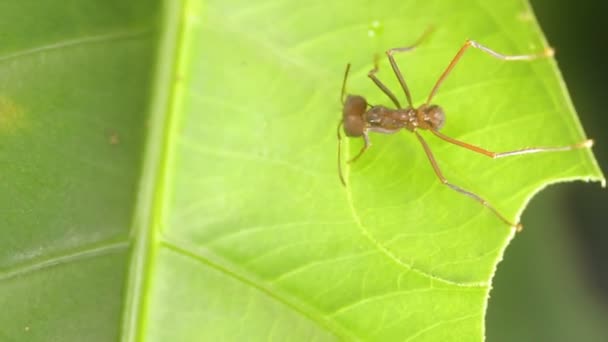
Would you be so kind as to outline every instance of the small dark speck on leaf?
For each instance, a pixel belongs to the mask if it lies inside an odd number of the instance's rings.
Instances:
[[[108,142],[112,145],[116,145],[120,143],[120,138],[117,132],[115,131],[110,131],[108,135]]]

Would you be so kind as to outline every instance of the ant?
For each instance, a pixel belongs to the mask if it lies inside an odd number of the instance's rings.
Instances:
[[[348,95],[345,100],[345,87],[351,64],[347,64],[342,85],[341,100],[343,107],[343,114],[337,128],[338,146],[338,169],[341,183],[347,186],[342,173],[341,158],[341,127],[348,137],[363,137],[364,145],[356,156],[346,162],[350,164],[354,162],[372,145],[369,138],[369,132],[392,134],[404,129],[414,133],[422,146],[436,175],[441,183],[452,189],[477,201],[490,210],[501,220],[518,231],[524,227],[519,223],[512,223],[484,198],[470,191],[449,182],[444,176],[430,148],[418,130],[427,130],[441,139],[448,142],[494,159],[509,156],[542,152],[566,151],[584,148],[590,148],[593,144],[593,140],[586,140],[572,145],[553,147],[532,147],[503,152],[493,152],[447,136],[439,132],[445,122],[445,112],[440,106],[430,103],[442,84],[466,51],[470,48],[475,48],[495,58],[507,61],[529,61],[553,56],[553,49],[549,48],[540,53],[524,55],[505,55],[497,52],[472,40],[467,40],[454,57],[436,82],[425,102],[417,108],[413,106],[411,95],[404,78],[394,58],[395,54],[414,50],[430,33],[430,28],[411,46],[388,49],[385,53],[404,93],[409,106],[403,108],[396,97],[376,76],[378,69],[378,60],[377,55],[374,61],[374,68],[368,72],[368,76],[392,102],[396,106],[396,110],[380,105],[370,105],[365,98],[359,95]]]

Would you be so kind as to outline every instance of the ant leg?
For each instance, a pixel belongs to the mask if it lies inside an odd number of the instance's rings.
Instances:
[[[405,47],[393,48],[386,51],[386,55],[387,55],[392,68],[405,94],[407,100],[410,107],[413,107],[411,94],[407,86],[403,76],[399,68],[394,59],[393,55],[396,53],[408,52],[414,49],[427,38],[429,34],[433,31],[433,27],[429,27],[418,39],[413,45]]]
[[[551,57],[555,54],[553,48],[546,48],[543,52],[539,53],[524,55],[504,55],[488,48],[472,40],[467,40],[457,53],[440,77],[431,91],[425,104],[428,105],[438,90],[440,86],[461,58],[466,50],[471,47],[476,48],[486,53],[495,58],[507,61],[514,61],[521,60],[528,61],[540,58]]]
[[[526,154],[545,152],[567,151],[584,148],[590,148],[593,144],[593,140],[589,139],[572,145],[548,147],[530,147],[511,151],[499,152],[493,152],[455,139],[445,135],[436,130],[430,129],[431,132],[441,139],[448,142],[465,148],[477,153],[479,153],[494,159],[503,157]]]
[[[456,185],[449,183],[442,173],[428,145],[421,135],[416,131],[414,131],[418,139],[423,147],[428,158],[435,173],[441,182],[443,184],[456,191],[473,199],[477,201],[489,209],[501,220],[510,226],[515,228],[517,231],[521,231],[523,227],[520,223],[513,223],[503,216],[500,212],[484,199],[478,195],[474,193],[464,189]]]
[[[341,91],[341,101],[344,106],[345,103],[344,97],[345,95],[345,89],[346,83],[350,68],[350,63],[348,63],[345,70],[342,86]]]
[[[359,153],[354,157],[348,161],[346,162],[349,164],[354,162],[371,146],[371,142],[370,142],[367,130],[366,129],[363,133],[364,145],[361,149]]]
[[[387,95],[395,105],[398,108],[402,108],[399,102],[394,94],[376,77],[376,73],[378,72],[378,55],[374,55],[374,68],[368,72],[368,77]]]
[[[339,177],[341,182],[343,186],[347,186],[343,175],[342,169],[341,154],[341,145],[342,137],[340,132],[343,124],[343,120],[340,120],[337,127],[338,155],[338,167]]]
[[[339,177],[342,184],[346,187],[346,182],[342,170],[341,145],[342,137],[340,132],[344,121],[340,120],[337,127],[338,151],[338,167]],[[371,145],[368,134],[367,130],[363,132],[364,144],[359,153],[354,157],[347,161],[348,164],[355,162]]]

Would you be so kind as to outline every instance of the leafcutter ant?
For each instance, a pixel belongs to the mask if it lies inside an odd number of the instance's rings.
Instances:
[[[341,99],[343,106],[343,115],[337,127],[338,147],[338,169],[341,182],[346,186],[345,180],[342,173],[341,148],[341,129],[349,137],[362,137],[365,143],[359,152],[346,163],[352,163],[362,156],[371,145],[369,133],[374,132],[386,134],[392,134],[404,129],[414,133],[424,150],[436,175],[441,183],[452,189],[477,201],[490,210],[502,221],[520,231],[523,226],[519,223],[512,223],[493,206],[480,196],[449,182],[444,176],[431,150],[419,130],[427,130],[439,138],[447,142],[484,155],[491,158],[498,158],[516,155],[544,152],[566,151],[583,148],[590,148],[593,144],[593,140],[586,140],[572,145],[552,147],[532,147],[503,152],[494,152],[450,137],[439,132],[445,122],[445,112],[441,107],[431,102],[441,85],[467,50],[472,47],[478,49],[492,57],[506,61],[528,61],[553,56],[553,51],[550,47],[539,53],[523,55],[504,55],[472,40],[467,40],[454,57],[436,82],[427,99],[422,105],[414,108],[411,95],[404,78],[394,58],[395,54],[414,50],[429,34],[429,29],[411,46],[390,49],[385,51],[391,66],[404,92],[408,106],[402,107],[396,96],[375,76],[378,71],[377,57],[374,62],[374,68],[368,72],[368,76],[392,102],[397,107],[395,109],[380,105],[370,105],[365,98],[359,95],[345,95],[346,83],[351,64],[347,64],[342,84]]]

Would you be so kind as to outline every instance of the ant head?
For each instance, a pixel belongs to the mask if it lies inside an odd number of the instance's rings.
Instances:
[[[344,130],[347,136],[353,137],[362,136],[365,129],[365,123],[363,116],[367,108],[367,103],[365,99],[361,96],[355,95],[348,95],[344,103],[343,112],[343,118]]]
[[[426,110],[426,115],[428,119],[428,123],[431,125],[432,129],[439,130],[442,128],[445,122],[445,114],[442,108],[436,105],[430,105]]]

